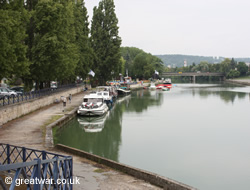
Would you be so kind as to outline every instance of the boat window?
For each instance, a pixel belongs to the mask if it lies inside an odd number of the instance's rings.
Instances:
[[[97,93],[97,95],[102,95],[102,93]]]
[[[105,96],[108,96],[108,93],[104,93]]]
[[[102,98],[90,98],[86,101],[89,103],[91,102],[92,103],[102,102]]]
[[[88,102],[88,99],[85,98],[83,101],[84,102]]]

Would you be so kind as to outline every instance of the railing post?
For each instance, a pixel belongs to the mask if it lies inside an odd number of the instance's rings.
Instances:
[[[71,157],[70,161],[69,159],[70,167],[69,165],[70,169],[70,190],[73,190],[73,158]]]
[[[37,161],[37,166],[34,176],[35,183],[34,186],[34,190],[40,190],[40,188],[41,184],[39,183],[41,180],[41,160],[39,159],[33,159]]]
[[[7,146],[7,164],[10,164],[10,145],[9,144],[5,145]]]
[[[42,151],[42,160],[45,160],[46,158],[47,151],[46,153],[46,151]]]
[[[56,157],[56,162],[55,160],[53,170],[54,174],[53,172],[54,180],[55,189],[58,189],[58,184],[57,183],[59,174],[58,163],[58,157]]]
[[[23,155],[23,162],[26,162],[26,148],[24,147],[22,147]]]

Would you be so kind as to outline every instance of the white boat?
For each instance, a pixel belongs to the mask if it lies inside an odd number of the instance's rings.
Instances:
[[[111,104],[109,103],[113,104],[113,103],[117,97],[118,94],[116,88],[113,86],[99,86],[98,85],[96,94],[103,97],[105,102],[108,104]]]
[[[155,83],[151,83],[151,84],[149,88],[151,90],[155,90],[156,88]]]
[[[104,97],[96,94],[89,94],[84,96],[83,102],[79,107],[77,111],[77,114],[85,116],[99,116],[103,115],[108,112],[108,107],[106,103],[104,101]]]

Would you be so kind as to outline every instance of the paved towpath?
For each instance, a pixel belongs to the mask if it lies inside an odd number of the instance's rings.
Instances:
[[[44,145],[44,141],[45,137],[44,130],[45,126],[54,118],[61,115],[67,114],[71,110],[81,104],[84,94],[83,92],[73,96],[71,103],[67,102],[67,104],[65,112],[62,112],[62,103],[52,105],[41,109],[30,114],[9,122],[0,127],[0,142],[15,145],[42,150],[45,150],[61,154],[68,155],[67,153],[63,153],[53,149],[46,149]],[[77,156],[73,156],[73,160],[74,176],[80,178],[80,185],[75,185],[74,188],[75,190],[79,190],[120,189],[144,190],[147,189],[161,189],[141,180],[135,178],[113,170],[107,167]]]

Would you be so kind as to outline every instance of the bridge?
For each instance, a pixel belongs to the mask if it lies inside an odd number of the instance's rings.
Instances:
[[[225,75],[224,73],[216,72],[163,72],[161,75],[161,77],[167,78],[165,77],[180,76],[191,77],[191,81],[195,82],[196,78],[196,77],[201,76],[211,76],[220,77],[221,80],[225,80]]]

